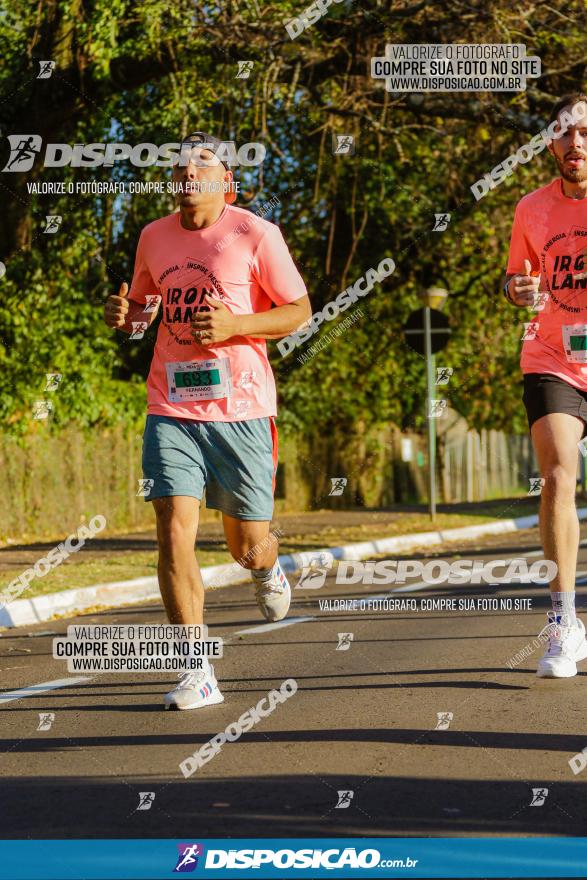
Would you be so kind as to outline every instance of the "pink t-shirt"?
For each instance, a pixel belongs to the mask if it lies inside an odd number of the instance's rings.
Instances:
[[[533,272],[541,274],[540,291],[545,294],[543,309],[524,319],[529,326],[525,331],[521,357],[522,373],[544,373],[556,375],[564,381],[582,390],[587,390],[587,278],[580,279],[575,276],[587,271],[587,260],[580,255],[587,250],[587,199],[572,199],[563,194],[562,181],[559,177],[549,184],[526,195],[517,203],[511,238],[507,274],[524,274],[524,259],[530,260]]]
[[[276,391],[274,377],[268,360],[265,339],[238,336],[220,344],[201,346],[190,334],[191,320],[196,312],[209,309],[204,299],[205,292],[222,301],[234,314],[250,314],[269,310],[272,306],[290,303],[306,295],[306,288],[277,226],[243,209],[226,205],[218,220],[211,226],[195,231],[182,228],[179,212],[149,223],[143,230],[139,240],[129,299],[146,305],[148,296],[160,295],[159,309],[163,309],[147,383],[148,413],[204,421],[241,421],[276,415]]]

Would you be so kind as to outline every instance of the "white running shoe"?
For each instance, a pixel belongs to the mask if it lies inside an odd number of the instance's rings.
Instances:
[[[278,621],[286,617],[290,606],[291,598],[291,591],[289,583],[277,559],[267,580],[256,580],[255,592],[257,603],[265,619],[271,622]]]
[[[179,673],[180,682],[175,688],[165,695],[165,709],[185,710],[194,709],[216,704],[222,703],[224,698],[218,687],[213,666],[209,665],[206,670],[186,671]]]
[[[571,624],[568,615],[555,615],[553,611],[548,613],[549,623],[544,630],[548,635],[548,648],[538,664],[537,677],[560,678],[574,677],[577,673],[577,662],[587,658],[587,643],[584,623],[577,618],[576,624]]]

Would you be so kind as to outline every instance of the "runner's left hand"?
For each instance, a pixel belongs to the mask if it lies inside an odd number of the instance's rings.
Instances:
[[[237,319],[222,301],[206,294],[204,298],[211,311],[200,311],[193,318],[190,332],[196,341],[202,345],[208,346],[225,341],[237,334]]]

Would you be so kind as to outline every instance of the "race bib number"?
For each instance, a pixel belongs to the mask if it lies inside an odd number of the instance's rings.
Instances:
[[[232,388],[229,358],[218,358],[209,360],[175,362],[166,364],[168,391],[168,398],[171,403],[221,399],[230,397]]]
[[[569,362],[574,363],[587,364],[587,324],[576,324],[572,325],[563,325],[562,330],[564,351]]]

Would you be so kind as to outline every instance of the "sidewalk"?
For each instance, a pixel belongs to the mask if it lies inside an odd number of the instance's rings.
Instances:
[[[523,497],[491,501],[438,506],[437,524],[432,525],[425,505],[405,505],[383,510],[325,510],[277,515],[272,524],[272,530],[281,530],[280,553],[288,553],[315,549],[326,545],[348,543],[440,528],[458,527],[495,519],[507,519],[538,513],[538,498]],[[132,555],[157,554],[156,530],[154,526],[148,530],[104,537],[100,534],[88,541],[80,551],[71,555],[56,571],[67,568],[67,578],[71,579],[73,567],[79,577],[82,569],[107,557],[122,564],[130,557],[129,562],[143,564]],[[52,541],[44,541],[0,547],[0,584],[6,584],[36,562],[67,536],[66,531]],[[198,534],[197,550],[203,559],[203,564],[215,564],[230,560],[220,521],[201,523]],[[49,574],[37,583],[46,582],[53,574]],[[148,573],[138,570],[136,576]]]
[[[318,551],[328,551],[334,560],[365,559],[383,554],[402,555],[408,551],[421,555],[431,546],[534,528],[538,520],[533,499],[523,498],[512,503],[494,502],[472,511],[470,505],[464,513],[439,514],[434,526],[424,517],[425,532],[415,526],[422,522],[421,511],[337,511],[333,527],[334,511],[322,511],[281,517],[273,523],[273,529],[281,535],[280,560],[285,572],[292,574],[315,562]],[[61,578],[65,579],[66,589],[44,584],[44,578],[36,577],[22,593],[0,608],[0,628],[19,626],[95,610],[160,599],[156,571],[157,552],[154,532],[116,537],[92,540],[84,561],[81,552],[72,555],[80,561],[59,566]],[[207,590],[250,581],[250,573],[224,552],[221,564],[205,564],[201,557],[205,551],[197,550],[204,584]],[[104,571],[103,561],[121,553],[132,559],[131,576],[124,579],[93,577],[96,569]],[[203,543],[220,547],[224,545],[220,523],[208,524],[203,530]],[[153,546],[146,554],[150,559],[150,571],[142,575],[135,563],[140,554],[136,547]],[[21,549],[4,550],[0,553],[32,553],[31,545]],[[42,558],[47,549],[41,545],[32,545]],[[587,518],[587,507],[578,512],[581,519]],[[510,512],[514,507],[518,516],[498,516]],[[99,557],[97,562],[87,561],[92,554]],[[405,529],[408,522],[413,531]]]

